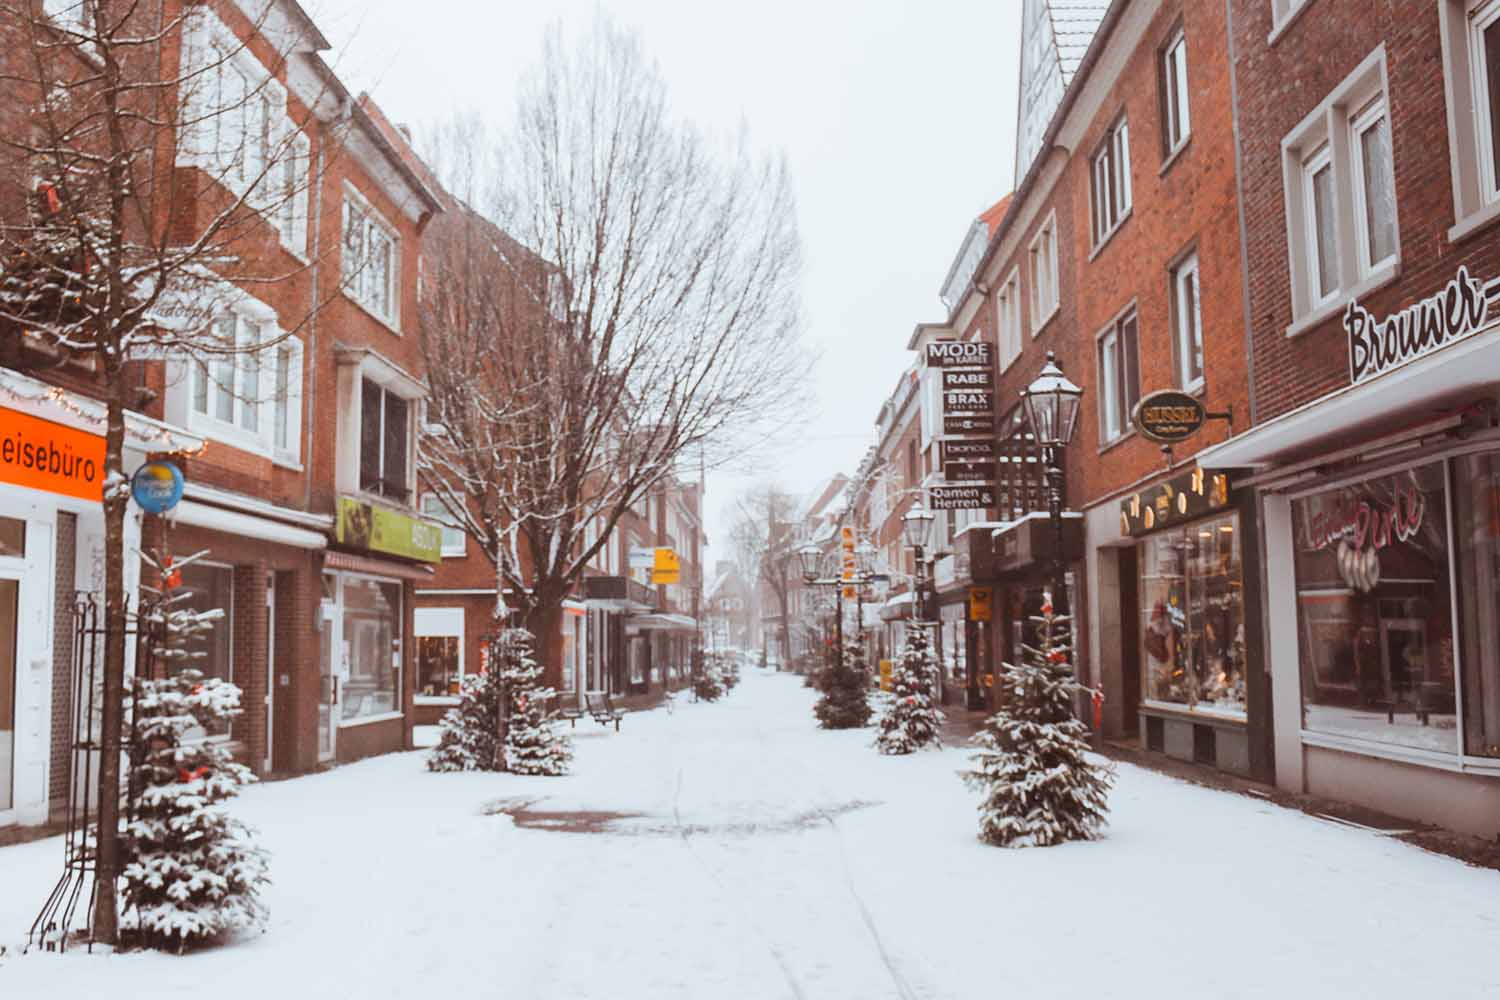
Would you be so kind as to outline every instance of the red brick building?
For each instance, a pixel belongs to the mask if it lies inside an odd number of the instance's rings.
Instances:
[[[1254,426],[1202,457],[1206,466],[1253,476],[1265,557],[1267,667],[1271,678],[1276,782],[1285,788],[1359,802],[1394,814],[1491,837],[1500,826],[1500,639],[1496,631],[1497,485],[1496,414],[1500,260],[1493,223],[1499,216],[1500,3],[1489,0],[1277,0],[1267,3],[1233,0],[1229,6],[1241,178],[1247,320],[1242,329],[1254,371],[1248,408]]]

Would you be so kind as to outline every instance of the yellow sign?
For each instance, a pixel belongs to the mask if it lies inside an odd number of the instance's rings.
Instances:
[[[652,570],[652,583],[657,584],[671,584],[680,582],[680,567],[679,558],[673,549],[666,547],[657,547],[654,551],[654,562]]]
[[[969,617],[971,621],[982,622],[991,622],[991,602],[992,592],[990,588],[971,588],[969,592]]]
[[[893,661],[889,659],[880,659],[879,666],[880,690],[887,692],[893,689]]]
[[[856,600],[858,595],[858,591],[856,587],[850,586],[845,586],[843,589],[843,596],[845,600]]]

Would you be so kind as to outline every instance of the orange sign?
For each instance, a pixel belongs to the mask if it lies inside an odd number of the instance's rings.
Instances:
[[[90,501],[101,501],[105,470],[105,439],[99,436],[10,410],[0,410],[0,481]]]
[[[971,588],[969,592],[969,620],[977,622],[987,622],[991,620],[991,590],[987,588]]]

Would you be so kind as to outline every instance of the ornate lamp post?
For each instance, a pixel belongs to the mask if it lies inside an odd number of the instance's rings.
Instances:
[[[796,550],[803,572],[804,582],[810,586],[834,586],[836,595],[835,634],[836,654],[838,665],[842,668],[843,660],[843,614],[842,581],[835,578],[819,579],[817,575],[822,551],[816,544],[810,542]]]
[[[1062,517],[1063,495],[1062,453],[1071,441],[1075,431],[1083,390],[1064,376],[1051,351],[1038,378],[1022,393],[1025,410],[1036,444],[1044,450],[1049,488],[1049,513],[1054,536],[1053,605],[1060,608],[1066,599]]]
[[[906,544],[914,550],[914,558],[916,569],[916,590],[913,613],[918,621],[926,621],[926,592],[927,584],[924,552],[935,517],[933,513],[925,508],[919,499],[903,516],[903,528]]]

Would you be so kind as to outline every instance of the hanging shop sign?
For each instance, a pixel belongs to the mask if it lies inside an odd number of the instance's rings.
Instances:
[[[929,510],[981,510],[996,507],[996,499],[993,484],[981,484],[977,485],[962,485],[934,486],[929,488]]]
[[[1199,467],[1189,472],[1140,491],[1121,502],[1121,534],[1134,537],[1201,517],[1230,506],[1230,485],[1226,474],[1207,472]]]
[[[927,344],[926,352],[926,367],[947,368],[993,366],[993,352],[991,343],[980,341],[940,341]]]
[[[1349,301],[1344,310],[1343,325],[1348,341],[1351,384],[1357,385],[1402,366],[1484,329],[1500,318],[1500,277],[1482,281],[1471,276],[1467,267],[1460,267],[1455,276],[1440,291],[1379,321],[1357,301]]]
[[[441,561],[441,526],[391,509],[371,504],[351,497],[339,497],[336,538],[339,543],[354,548],[435,563]]]
[[[105,469],[105,441],[103,437],[11,410],[0,410],[0,476],[0,481],[29,488],[95,502],[101,501]]]
[[[680,561],[677,553],[671,547],[657,547],[654,551],[654,559],[651,575],[651,582],[656,585],[674,584],[680,582]]]
[[[990,622],[992,617],[991,613],[992,591],[989,587],[974,587],[969,589],[969,620],[977,622]]]
[[[950,483],[978,482],[993,483],[996,479],[997,463],[993,461],[986,462],[961,462],[945,463],[943,467],[943,478]]]
[[[1185,440],[1201,429],[1207,417],[1206,411],[1199,398],[1176,390],[1163,390],[1148,394],[1138,402],[1132,413],[1132,422],[1137,431],[1150,440],[1170,444]]]
[[[986,414],[959,416],[945,414],[943,418],[943,429],[945,434],[961,436],[968,435],[993,437],[996,430],[996,422],[993,414]]]
[[[183,473],[174,463],[163,461],[152,461],[144,464],[138,468],[132,477],[131,484],[132,497],[145,512],[159,515],[175,507],[182,498],[185,486]]]
[[[988,412],[993,410],[994,396],[993,391],[949,391],[943,393],[943,404],[944,414],[961,413]]]
[[[964,369],[948,369],[941,372],[943,390],[992,390],[994,386],[994,371],[990,368],[972,370]]]
[[[988,439],[946,440],[940,442],[940,450],[943,463],[957,462],[992,461],[996,458],[996,445],[993,438]]]

